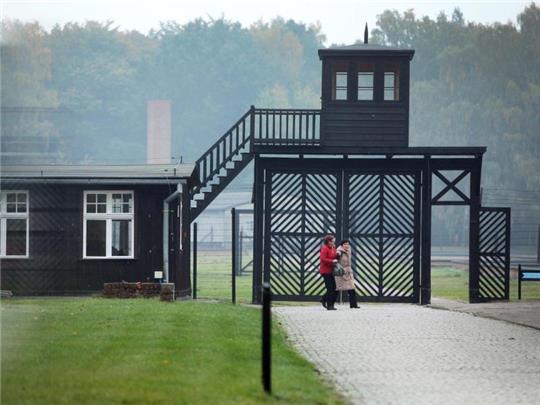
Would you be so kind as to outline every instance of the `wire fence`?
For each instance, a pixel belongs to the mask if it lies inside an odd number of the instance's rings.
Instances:
[[[222,210],[221,214],[214,212],[201,214],[197,221],[198,233],[197,241],[191,241],[197,244],[197,298],[227,301],[232,301],[232,286],[233,272],[236,282],[236,302],[251,302],[252,298],[253,252],[253,234],[252,219],[241,215],[238,225],[239,232],[238,234],[236,263],[233,264],[232,247],[232,217],[230,213]]]

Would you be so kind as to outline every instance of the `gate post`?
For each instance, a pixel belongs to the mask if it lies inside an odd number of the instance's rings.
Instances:
[[[254,209],[253,213],[254,217],[253,258],[253,271],[252,294],[252,303],[257,304],[261,304],[262,294],[262,273],[263,238],[263,203],[264,171],[261,167],[258,154],[254,156]]]
[[[198,261],[197,254],[197,248],[198,250],[197,241],[197,222],[194,222],[193,225],[193,290],[192,295],[193,299],[197,299],[197,259]]]
[[[420,304],[425,305],[430,304],[431,300],[431,221],[432,209],[431,205],[432,183],[431,158],[427,155],[422,173],[422,190],[421,223],[421,270],[420,293]]]
[[[540,263],[540,225],[538,226],[537,243],[537,262]]]
[[[480,179],[482,159],[481,157],[476,157],[474,166],[471,170],[470,175],[470,207],[469,240],[469,303],[476,303],[480,302],[479,287],[479,233],[480,209]]]

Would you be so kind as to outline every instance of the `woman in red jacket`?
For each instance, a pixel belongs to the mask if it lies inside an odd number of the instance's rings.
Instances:
[[[335,280],[333,274],[333,266],[337,261],[335,242],[335,239],[333,235],[326,235],[324,239],[324,243],[320,251],[320,273],[323,277],[326,289],[326,293],[321,298],[322,305],[328,310],[336,310],[334,306],[337,294]]]

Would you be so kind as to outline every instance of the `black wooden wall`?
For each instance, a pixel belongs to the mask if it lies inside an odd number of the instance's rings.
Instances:
[[[163,220],[163,200],[176,188],[162,185],[139,185],[135,186],[121,185],[98,185],[48,184],[2,186],[4,190],[8,189],[29,190],[30,218],[29,259],[0,259],[2,289],[10,290],[19,295],[72,294],[88,293],[102,290],[104,282],[128,281],[132,282],[153,280],[154,271],[163,270],[163,236],[162,232]],[[83,194],[85,190],[133,190],[135,200],[134,223],[134,259],[101,259],[83,260]],[[185,291],[189,291],[189,270],[186,277],[180,277],[181,269],[177,267],[186,264],[182,258],[176,258],[181,253],[179,245],[171,241],[170,275],[171,281],[181,280],[188,285],[180,288]],[[176,203],[171,203],[171,217],[176,217]]]
[[[375,68],[374,93],[376,98],[372,101],[356,101],[354,93],[358,86],[356,72],[354,67],[359,60],[345,58],[342,62],[350,63],[351,66],[348,77],[349,100],[332,100],[332,64],[340,59],[328,58],[323,60],[322,85],[321,140],[324,146],[389,147],[406,147],[409,143],[409,58],[393,58],[361,58],[362,62],[374,64]],[[400,101],[383,101],[384,73],[383,67],[384,63],[398,63],[400,67]]]

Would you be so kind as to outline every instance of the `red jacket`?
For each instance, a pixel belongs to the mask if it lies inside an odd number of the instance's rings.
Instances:
[[[320,274],[332,274],[333,270],[333,264],[336,257],[336,247],[332,248],[327,245],[323,245],[320,251]]]

